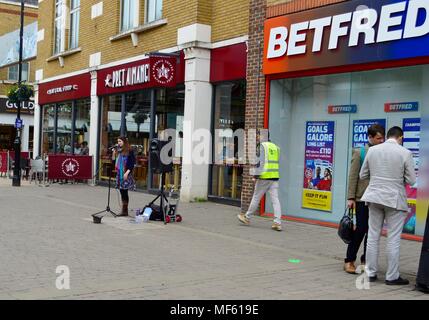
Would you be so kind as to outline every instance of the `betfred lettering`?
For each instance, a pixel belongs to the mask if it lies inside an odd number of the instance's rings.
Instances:
[[[324,17],[319,19],[292,24],[289,28],[285,26],[272,27],[269,31],[267,53],[267,59],[273,59],[285,56],[301,55],[306,54],[310,45],[313,53],[323,51],[322,45],[324,37],[329,37],[329,44],[327,50],[338,50],[339,38],[348,37],[348,47],[354,47],[358,45],[360,37],[363,36],[365,45],[422,37],[429,34],[429,0],[412,0],[383,5],[380,12],[370,8],[348,12],[333,16]],[[313,43],[308,43],[307,37],[310,32],[314,33]],[[425,14],[423,21],[419,19],[424,10]]]

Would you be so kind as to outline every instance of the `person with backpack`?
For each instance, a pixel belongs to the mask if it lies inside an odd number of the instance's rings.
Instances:
[[[351,274],[356,274],[356,267],[355,263],[360,246],[364,238],[364,251],[360,259],[362,265],[365,265],[366,259],[367,235],[368,231],[369,211],[368,206],[361,199],[369,183],[369,179],[360,179],[359,174],[366,154],[369,148],[384,142],[385,136],[385,128],[377,123],[368,127],[368,143],[364,146],[353,149],[351,164],[348,177],[349,181],[348,192],[348,199],[347,203],[348,207],[355,210],[356,218],[356,228],[353,234],[352,240],[348,246],[345,260],[344,261],[344,271]]]

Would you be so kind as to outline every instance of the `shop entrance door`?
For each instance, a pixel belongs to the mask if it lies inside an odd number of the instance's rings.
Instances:
[[[16,137],[16,130],[13,125],[1,125],[0,123],[0,150],[13,150],[15,137]]]

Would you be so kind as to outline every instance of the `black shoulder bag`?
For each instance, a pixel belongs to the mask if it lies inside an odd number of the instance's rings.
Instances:
[[[354,230],[353,215],[353,209],[347,207],[344,215],[340,221],[338,229],[338,234],[340,238],[345,242],[343,243],[349,244],[352,240]]]

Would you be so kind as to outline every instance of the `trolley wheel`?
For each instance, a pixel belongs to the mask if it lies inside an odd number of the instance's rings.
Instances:
[[[165,222],[168,223],[172,222],[171,221],[170,215],[169,217],[168,214],[165,218]]]
[[[177,216],[176,214],[176,222],[181,222],[182,220],[182,216],[178,214]]]

